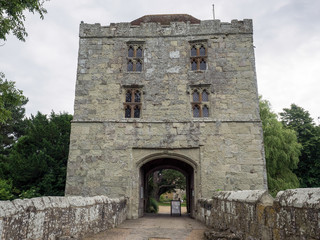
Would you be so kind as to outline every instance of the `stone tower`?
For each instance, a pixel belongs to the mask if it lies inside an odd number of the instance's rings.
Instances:
[[[97,195],[105,195],[112,197],[127,196],[129,203],[128,218],[136,218],[143,215],[146,202],[146,176],[155,170],[163,168],[171,168],[181,171],[186,177],[188,210],[193,216],[195,202],[202,197],[209,198],[216,189],[229,190],[266,189],[267,185],[261,122],[259,112],[253,41],[252,21],[246,19],[242,21],[234,20],[229,23],[212,20],[201,21],[189,15],[172,14],[174,15],[148,15],[128,23],[113,23],[108,26],[81,23],[74,115],[71,132],[71,140],[67,174],[66,194],[90,196]]]

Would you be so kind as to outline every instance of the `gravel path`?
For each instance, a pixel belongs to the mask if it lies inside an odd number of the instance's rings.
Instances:
[[[170,206],[159,206],[159,210],[158,213],[161,214],[165,213],[166,214],[170,214]],[[187,212],[187,211],[186,207],[181,207],[181,212],[182,214],[186,214]]]
[[[208,228],[202,223],[190,218],[186,213],[181,216],[171,216],[167,213],[170,211],[170,207],[161,207],[160,211],[164,213],[156,214],[145,214],[145,216],[141,218],[133,220],[126,220],[116,228],[112,229],[90,236],[82,239],[85,240],[200,240],[204,239],[204,232]]]

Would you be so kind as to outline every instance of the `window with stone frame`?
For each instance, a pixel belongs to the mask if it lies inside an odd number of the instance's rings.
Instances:
[[[209,117],[209,91],[205,88],[196,88],[192,89],[192,97],[191,95],[192,101],[191,99],[192,113],[194,118],[198,118]]]
[[[140,88],[128,88],[125,93],[124,112],[125,118],[140,118],[141,116],[141,105],[142,92]]]
[[[143,43],[145,42],[128,42],[127,45],[127,72],[141,72],[143,68]]]
[[[190,42],[190,62],[191,70],[194,71],[203,71],[207,69],[207,42],[205,41],[192,41],[194,42]]]

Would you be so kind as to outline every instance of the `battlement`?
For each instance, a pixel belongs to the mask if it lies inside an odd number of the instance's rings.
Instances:
[[[89,24],[81,22],[80,27],[80,38],[101,38],[108,37],[106,38],[125,37],[130,37],[134,38],[139,37],[155,37],[178,36],[188,36],[214,34],[252,34],[253,32],[252,19],[236,20],[232,20],[231,23],[223,22],[219,20],[207,20],[199,21],[199,23],[193,23],[194,21],[185,21],[189,18],[184,18],[176,22],[173,22],[167,19],[161,20],[160,16],[158,22],[152,21],[146,22],[138,19],[132,22],[116,23],[112,23],[108,26],[102,26],[98,23],[94,24]]]

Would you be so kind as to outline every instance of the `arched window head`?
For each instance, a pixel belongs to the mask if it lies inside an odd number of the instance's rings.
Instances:
[[[193,117],[200,117],[200,106],[198,105],[194,105],[193,110]]]
[[[206,90],[203,90],[202,95],[202,101],[207,102],[208,102],[208,94]]]
[[[142,70],[142,63],[139,61],[137,61],[136,64],[136,71],[137,71],[141,72]]]
[[[191,51],[191,56],[197,56],[197,50],[195,46],[192,46]]]
[[[138,47],[136,51],[136,57],[138,58],[142,58],[142,48],[140,47]]]
[[[200,63],[200,70],[206,70],[206,63],[204,59],[202,59]]]
[[[199,102],[200,100],[199,92],[196,90],[193,92],[193,102]]]
[[[138,91],[135,91],[134,98],[134,102],[141,102],[141,95],[140,91],[136,90]]]
[[[128,104],[125,109],[125,118],[131,118],[131,108]]]
[[[209,117],[209,107],[208,109],[207,105],[204,105],[202,109],[202,113],[203,117]]]
[[[132,95],[131,91],[127,91],[126,94],[126,102],[131,102],[132,100]]]
[[[140,107],[139,106],[135,106],[134,109],[134,118],[140,118]]]
[[[199,50],[200,57],[201,56],[205,56],[206,54],[206,50],[204,46],[202,45]]]
[[[134,57],[134,48],[131,46],[129,46],[128,51],[128,57]]]
[[[127,71],[133,71],[133,62],[130,60],[129,59],[127,67]]]

